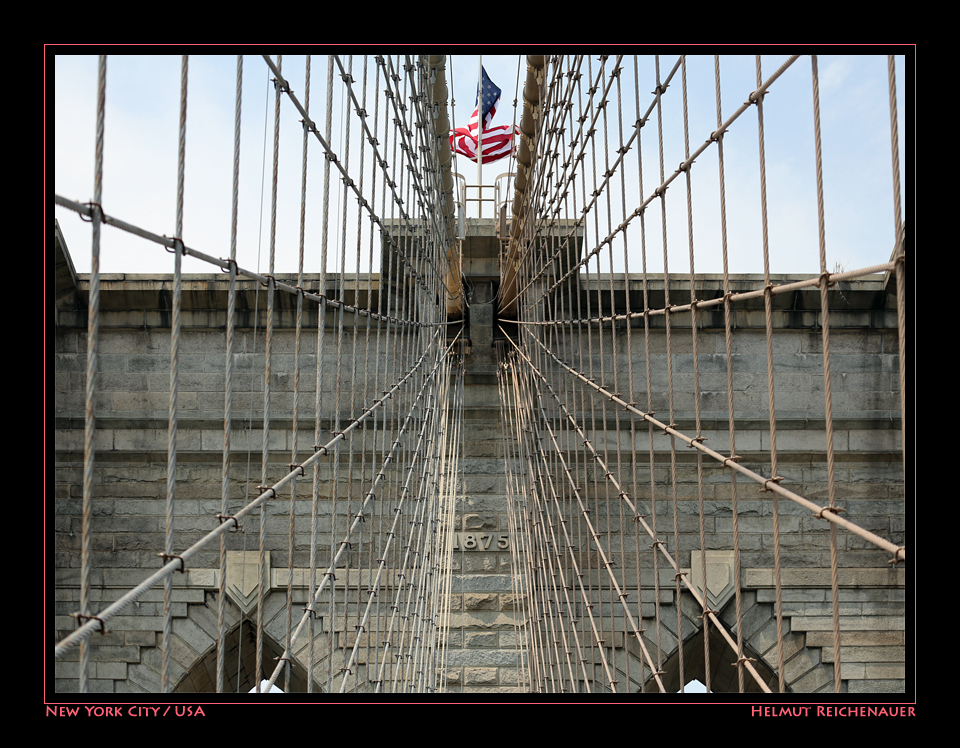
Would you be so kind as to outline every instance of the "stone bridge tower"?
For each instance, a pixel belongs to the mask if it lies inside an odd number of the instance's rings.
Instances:
[[[509,342],[494,310],[499,243],[495,221],[470,220],[463,245],[463,269],[470,305],[463,388],[464,432],[444,677],[446,690],[485,694],[527,691],[532,677],[524,640],[531,635],[529,590],[516,582],[530,572],[516,568],[521,534],[508,515],[508,463],[517,437],[503,417],[497,371]],[[145,570],[156,567],[162,527],[169,329],[169,276],[107,276],[102,279],[102,358],[93,541],[96,601],[101,606],[142,580]],[[895,323],[890,305],[891,280],[878,275],[835,288],[839,310],[833,319],[834,364],[838,370],[837,460],[849,517],[886,537],[901,538],[904,528]],[[222,358],[224,277],[188,275],[184,280],[182,418],[178,477],[181,500],[176,526],[186,540],[209,529],[219,487]],[[56,544],[56,628],[60,635],[73,628],[79,552],[79,490],[83,446],[84,339],[86,278],[75,273],[59,233],[53,250],[56,269],[56,493],[52,503]],[[741,577],[732,579],[730,488],[717,468],[710,467],[705,502],[709,594],[713,606],[736,632],[733,591],[740,585],[742,637],[758,668],[774,684],[776,630],[770,496],[745,488],[739,506]],[[904,570],[880,559],[881,553],[849,535],[840,556],[842,679],[848,693],[904,690]],[[787,687],[798,694],[832,690],[834,667],[826,523],[800,508],[781,505],[783,617]],[[825,468],[821,442],[822,361],[814,290],[778,299],[775,362],[785,392],[779,402],[780,474],[815,500],[821,493]],[[157,691],[162,593],[154,590],[93,642],[93,692]],[[219,562],[210,551],[174,582],[173,668],[179,691],[211,690]],[[699,609],[687,592],[674,592],[672,570],[661,567],[657,586],[645,568],[639,592],[644,622],[660,617],[662,677],[667,690],[680,689],[678,661],[681,643],[686,664],[684,679],[705,678]],[[763,454],[767,432],[758,382],[765,377],[762,312],[745,306],[738,311],[735,362],[739,374],[738,452],[746,463]],[[244,680],[253,669],[256,563],[252,529],[230,536],[228,657]],[[283,648],[283,609],[288,583],[285,516],[268,519],[267,650],[278,656]],[[240,291],[237,410],[258,409],[255,391],[262,386],[253,318],[257,289],[251,282]],[[722,406],[710,404],[722,372],[722,321],[706,316],[700,338],[701,387],[706,398],[703,431],[714,443],[723,441]],[[277,312],[277,351],[272,374],[281,406],[272,428],[278,451],[290,442],[292,308],[281,305]],[[694,454],[679,455],[680,565],[700,577]],[[632,692],[644,687],[641,653],[616,615],[606,620],[601,643]],[[711,676],[714,690],[738,689],[715,632]],[[292,590],[298,606],[305,600],[305,530],[297,529]],[[671,352],[679,396],[690,387],[691,350],[682,346]],[[337,648],[353,636],[344,621],[323,617],[322,634]],[[261,448],[256,417],[234,437],[241,454]],[[57,689],[76,690],[76,658],[57,662]],[[288,688],[302,691],[307,675],[302,656],[292,669]],[[601,485],[586,483],[599,517],[607,510]],[[346,568],[347,588],[362,589],[367,571]],[[717,276],[698,277],[704,299],[720,291]],[[631,353],[621,342],[610,360],[625,373]],[[581,274],[575,285],[584,298],[590,295],[592,279]],[[636,282],[620,279],[617,295],[636,294]],[[629,445],[625,423],[606,438]],[[663,329],[654,331],[654,355],[663,358]],[[578,556],[597,573],[596,559],[584,547]],[[681,406],[674,421],[683,426],[694,417]],[[569,461],[583,460],[583,445],[568,452]],[[736,278],[738,288],[751,288],[755,278]],[[307,521],[305,505],[296,512],[299,525]],[[653,448],[664,458],[666,446],[661,440]]]

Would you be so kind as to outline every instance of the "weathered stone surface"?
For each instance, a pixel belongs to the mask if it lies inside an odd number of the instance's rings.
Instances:
[[[510,520],[508,497],[528,512],[534,495],[517,496],[504,471],[503,451],[516,449],[516,437],[501,420],[491,329],[476,330],[477,355],[467,361],[465,428],[453,525],[459,531],[509,532],[510,548],[455,553],[445,679],[449,687],[485,695],[525,690],[518,661],[518,640],[529,642],[526,603],[553,610],[569,634],[558,650],[574,652],[570,631],[574,624],[589,658],[603,651],[638,673],[641,649],[630,639],[640,600],[644,643],[656,658],[656,602],[663,624],[658,636],[665,662],[678,653],[674,570],[659,556],[656,589],[651,538],[644,531],[636,538],[629,498],[683,569],[700,547],[701,521],[708,550],[738,551],[743,608],[739,622],[728,606],[722,617],[770,667],[776,663],[773,498],[745,477],[733,483],[728,470],[654,429],[652,443],[643,419],[617,410],[594,393],[569,395],[570,410],[626,495],[621,497],[578,434],[557,418],[563,453],[579,487],[574,496],[557,461],[539,479],[537,497],[573,507],[579,497],[589,511],[575,507],[562,524],[553,514],[539,531],[554,533],[536,568],[515,569],[513,552],[529,541]],[[94,476],[92,601],[101,609],[159,567],[164,532],[170,364],[168,310],[125,309],[123,299],[105,316],[97,379],[97,463]],[[704,315],[695,357],[688,323],[677,315],[668,353],[662,317],[654,320],[647,353],[641,325],[633,329],[630,351],[623,328],[605,332],[603,355],[563,329],[556,342],[574,367],[646,406],[648,362],[652,408],[665,420],[670,409],[667,387],[674,385],[674,421],[685,434],[694,430],[695,371],[705,445],[726,455],[731,447],[726,370],[733,372],[735,441],[742,466],[770,475],[766,324],[758,308],[737,309],[737,330],[728,362],[722,324]],[[836,488],[845,517],[897,543],[906,538],[901,446],[897,336],[874,321],[859,328],[856,316],[831,321],[831,352]],[[223,441],[224,317],[221,309],[195,308],[187,314],[181,340],[175,530],[178,549],[218,527]],[[861,538],[839,532],[841,671],[847,693],[904,691],[906,572]],[[786,673],[794,692],[833,691],[833,647],[829,526],[807,509],[784,498],[778,501]],[[780,484],[824,506],[829,496],[824,431],[824,354],[815,313],[777,311],[773,343]],[[285,476],[293,444],[294,332],[290,307],[277,313],[269,379],[265,375],[262,330],[238,329],[235,352],[230,513],[248,501],[246,458],[252,454],[252,495],[260,481],[265,381],[271,386],[270,481]],[[50,495],[57,553],[55,628],[64,633],[73,629],[79,588],[86,331],[71,327],[72,311],[61,316],[55,342],[55,485]],[[315,331],[302,340],[298,444],[301,460],[313,450],[318,359],[324,408],[322,434],[335,430],[330,402],[340,381],[342,426],[350,417],[347,394],[365,403],[401,370],[394,358],[370,361],[367,375],[335,361],[353,361],[353,329],[338,342],[335,313],[329,311],[320,359]],[[93,692],[158,692],[162,591],[156,587],[113,620],[106,635],[91,646]],[[369,597],[370,575],[358,568],[378,563],[381,546],[366,521],[334,571],[336,591],[317,605],[317,663],[326,663],[328,645],[363,644],[358,666],[367,665],[387,634],[385,616],[357,634],[356,617]],[[216,542],[174,578],[172,660],[178,674],[188,673],[216,643],[219,548]],[[342,538],[358,504],[381,431],[360,429],[338,461],[318,464],[319,579],[323,579],[331,558],[330,530]],[[264,544],[275,560],[264,610],[268,637],[282,644],[286,627],[287,505],[276,501],[268,509]],[[293,620],[303,613],[311,540],[312,491],[309,474],[296,482]],[[393,603],[406,536],[399,534],[374,599],[386,609]],[[254,513],[224,539],[229,551],[255,548],[260,518]],[[56,689],[75,690],[77,668],[74,653],[56,664]],[[682,628],[687,641],[700,630],[699,607],[684,598]],[[375,492],[378,503],[396,497],[400,483],[394,476]],[[471,323],[493,327],[492,308],[478,310]],[[400,395],[388,405],[388,423],[398,421]],[[603,647],[595,644],[589,614],[597,616]],[[114,279],[114,300],[135,292]],[[228,629],[241,620],[233,604],[227,606]],[[514,462],[514,473],[526,480],[529,466]],[[536,574],[549,582],[529,595]],[[737,494],[737,535],[735,539],[732,497]],[[583,417],[592,400],[598,422]],[[150,280],[158,293],[170,279]],[[628,608],[621,607],[611,575]],[[340,515],[332,520],[335,492]],[[307,657],[303,640],[296,656]]]

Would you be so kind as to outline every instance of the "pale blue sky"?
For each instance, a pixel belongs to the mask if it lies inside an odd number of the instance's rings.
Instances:
[[[885,55],[821,55],[819,60],[828,264],[854,268],[888,261],[894,240],[887,67]],[[180,56],[119,56],[108,59],[104,208],[106,212],[160,234],[174,234],[180,67]],[[817,273],[818,251],[810,60],[804,56],[775,83],[764,103],[770,252],[773,272]],[[185,241],[214,256],[228,256],[232,168],[235,56],[191,56],[187,131]],[[240,265],[266,268],[272,139],[273,95],[266,66],[258,55],[245,57],[241,174]],[[55,57],[53,139],[55,193],[81,201],[91,200],[96,87],[95,56]],[[756,113],[751,109],[731,129],[724,142],[729,246],[733,272],[762,271]],[[281,118],[280,206],[278,211],[277,272],[296,272],[299,229],[301,139],[299,116],[286,101]],[[692,167],[696,271],[721,272],[716,147],[709,148]],[[173,260],[162,248],[108,227],[104,232],[101,267],[104,272],[171,272]],[[691,151],[699,147],[716,127],[713,56],[692,55],[687,62]],[[483,56],[485,69],[504,94],[494,124],[511,123],[526,73],[525,57],[500,54]],[[754,55],[722,55],[721,66],[724,120],[757,87]],[[668,191],[668,246],[671,273],[689,271],[685,186],[678,179]],[[448,58],[448,78],[453,81],[454,126],[465,125],[475,104],[478,55],[457,55]],[[663,99],[665,167],[668,176],[683,159],[680,73]],[[308,189],[307,272],[318,270],[322,157],[316,143],[310,149],[310,183]],[[54,209],[79,272],[89,271],[89,226],[67,209]],[[896,59],[901,162],[915,151],[903,124],[914,120],[903,57]],[[655,115],[642,131],[643,187],[646,195],[660,183]],[[647,218],[648,270],[662,270],[659,205]],[[326,69],[325,57],[313,57],[311,114],[321,122]],[[643,56],[638,63],[641,112],[652,101],[654,56]],[[625,128],[636,119],[632,59],[622,76]],[[303,56],[284,56],[283,71],[302,102],[304,70]],[[635,146],[625,193],[628,214],[639,204]],[[485,184],[513,167],[506,158],[482,169]],[[763,78],[769,76],[788,55],[763,55]],[[639,247],[639,220],[630,231],[631,271],[638,269],[633,247]],[[476,180],[476,165],[461,157],[456,167],[472,182]],[[600,226],[588,228],[588,242],[607,233],[605,203]],[[210,272],[210,266],[187,258],[184,272]],[[619,223],[620,182],[615,180],[613,227]],[[678,55],[665,53],[659,61],[664,78]],[[361,257],[368,255],[370,234],[361,235]],[[909,220],[912,195],[904,195],[904,217]],[[356,235],[348,233],[348,254],[355,255]],[[266,156],[267,176],[261,194],[261,170]],[[338,103],[334,131],[342,134]],[[353,75],[359,82],[362,71],[357,57]],[[590,61],[595,75],[599,64],[595,55]],[[337,227],[331,244],[341,241]],[[350,142],[357,143],[355,123]]]

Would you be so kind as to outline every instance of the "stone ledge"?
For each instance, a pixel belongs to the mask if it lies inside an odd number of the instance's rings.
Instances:
[[[839,583],[841,587],[884,587],[903,588],[906,580],[906,569],[901,567],[881,569],[863,568],[851,568],[839,569]],[[832,587],[831,571],[828,567],[821,569],[782,569],[781,574],[782,587]],[[741,569],[742,586],[747,589],[775,588],[774,568]]]

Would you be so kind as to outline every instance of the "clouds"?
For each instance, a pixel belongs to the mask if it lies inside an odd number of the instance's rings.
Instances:
[[[827,257],[850,268],[886,262],[893,245],[892,190],[886,57],[881,55],[827,56],[819,58]],[[160,234],[174,234],[180,75],[179,56],[117,57],[108,60],[104,206],[106,212]],[[764,101],[768,237],[773,272],[817,272],[819,262],[810,60],[802,57],[774,84]],[[210,255],[225,257],[229,254],[236,58],[231,56],[191,56],[188,101],[184,240]],[[274,92],[262,58],[245,57],[238,258],[243,266],[265,268],[269,247]],[[92,196],[96,82],[96,57],[56,56],[54,63],[54,192],[85,202]],[[728,241],[733,272],[762,271],[762,233],[757,115],[753,106],[723,139]],[[303,133],[298,113],[284,100],[281,119],[276,252],[277,272],[297,271]],[[691,170],[695,259],[697,272],[720,272],[721,230],[717,149],[714,144],[699,157]],[[637,207],[661,181],[658,120],[656,111],[625,159],[625,171],[609,180],[612,228]],[[686,62],[690,150],[702,145],[716,127],[713,57],[692,55]],[[163,249],[113,229],[104,231],[101,267],[106,272],[170,272],[173,262]],[[625,139],[631,134],[637,106],[646,111],[656,79],[652,55],[637,61],[625,60],[619,88]],[[666,242],[671,272],[689,272],[686,180],[678,179],[668,188]],[[483,55],[484,68],[504,93],[494,124],[510,124],[526,72],[526,60],[516,55]],[[664,170],[668,176],[684,158],[682,88],[679,72],[662,100]],[[476,102],[477,55],[453,55],[446,66],[453,93],[452,125],[465,124]],[[322,154],[316,143],[310,146],[307,203],[308,271],[317,270],[322,231]],[[723,117],[738,108],[757,86],[753,56],[721,56]],[[343,207],[338,198],[330,205],[328,241],[331,257],[343,243],[366,258],[373,234],[353,205],[347,204],[347,224],[357,221],[360,230],[343,226]],[[659,204],[647,210],[644,238],[635,220],[627,233],[632,271],[639,269],[641,238],[647,245],[649,271],[662,267],[663,237]],[[56,213],[79,272],[89,270],[89,227],[69,211],[57,208]],[[351,170],[359,176],[358,118],[346,118],[338,70],[332,123],[337,145],[351,126],[351,153]],[[322,129],[327,59],[317,55],[312,61],[311,114]],[[303,57],[283,57],[283,71],[302,104],[305,94]],[[576,182],[578,210],[600,180],[585,161],[586,183]],[[608,234],[605,193],[598,222],[588,226],[588,244]],[[903,58],[898,58],[899,117],[905,116]],[[483,170],[486,184],[512,166],[504,161]],[[771,74],[787,55],[763,57],[763,77]],[[601,68],[596,57],[579,63],[585,81]],[[476,166],[460,158],[456,167],[472,182],[476,177]],[[612,141],[620,136],[612,103],[607,135]],[[187,258],[184,272],[209,272],[211,267]],[[355,57],[353,76],[360,91],[363,61]],[[675,54],[660,59],[661,77],[674,65]],[[596,151],[597,173],[602,176],[609,159]],[[589,108],[585,84],[574,106]],[[371,100],[376,70],[371,61],[367,73]],[[369,173],[371,158],[367,149],[364,173]]]

